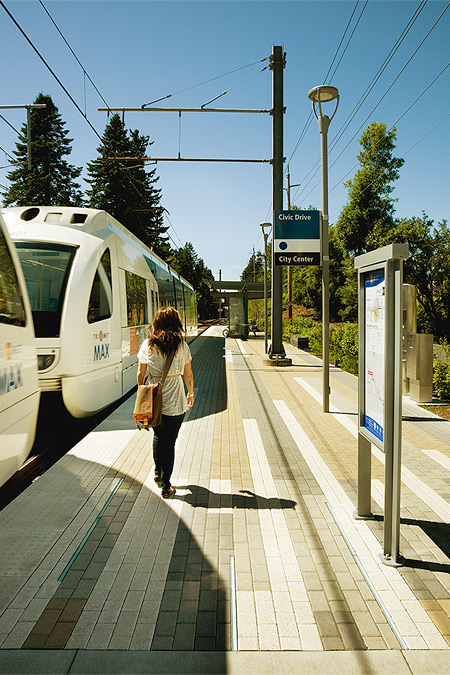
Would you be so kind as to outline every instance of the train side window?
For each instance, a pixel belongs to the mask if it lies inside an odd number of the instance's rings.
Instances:
[[[145,279],[127,271],[125,273],[126,283],[127,305],[127,326],[134,326],[143,325],[148,323],[148,309],[147,286]]]
[[[0,228],[0,323],[5,323],[20,326],[25,326],[26,321],[25,308],[13,261],[2,230]]]
[[[111,317],[112,309],[112,294],[111,271],[111,261],[109,248],[103,254],[98,266],[94,279],[89,301],[88,310],[88,323],[93,323]]]

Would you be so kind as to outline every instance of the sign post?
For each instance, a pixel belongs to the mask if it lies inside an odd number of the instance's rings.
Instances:
[[[274,263],[279,266],[306,265],[320,265],[320,212],[315,210],[285,210],[275,211],[274,246]]]
[[[407,244],[392,244],[355,258],[355,266],[358,270],[359,358],[358,402],[358,500],[356,516],[362,518],[371,518],[371,444],[375,444],[385,453],[385,486],[383,563],[398,566],[400,515],[401,458],[402,386],[402,292],[403,260],[409,256]]]

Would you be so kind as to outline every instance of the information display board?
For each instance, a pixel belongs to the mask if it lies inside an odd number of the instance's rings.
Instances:
[[[364,352],[365,372],[364,384],[365,388],[364,405],[364,426],[378,441],[383,442],[384,421],[385,381],[385,351],[386,287],[385,272],[384,267],[364,273],[364,301],[365,323],[365,348]]]
[[[409,255],[408,245],[396,243],[355,257],[355,267],[358,271],[358,487],[357,518],[372,518],[371,497],[371,444],[378,446],[385,454],[383,563],[389,565],[399,565],[400,499],[401,481],[402,377],[402,296],[403,262]]]

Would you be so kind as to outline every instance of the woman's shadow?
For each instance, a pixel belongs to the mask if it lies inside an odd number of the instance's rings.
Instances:
[[[206,508],[230,508],[256,510],[263,509],[294,509],[297,502],[287,499],[272,497],[264,497],[256,494],[249,490],[240,490],[237,494],[225,493],[216,493],[204,487],[196,485],[177,485],[177,489],[190,491],[185,495],[175,495],[175,498],[182,499],[189,504],[195,507]]]

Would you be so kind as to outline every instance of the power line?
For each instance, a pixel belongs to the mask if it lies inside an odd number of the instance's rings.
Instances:
[[[406,155],[423,140],[429,135],[439,126],[450,116],[450,113],[448,113],[423,136],[415,143],[404,153],[402,154]]]
[[[409,58],[403,67],[397,75],[381,97],[350,140],[335,160],[331,166],[335,164],[358,134],[368,120],[381,103],[397,81],[424,43],[449,7],[450,3],[449,2],[433,25]]]
[[[356,0],[356,2],[340,42],[337,48],[327,73],[324,81],[326,81],[345,37],[351,23],[360,0]],[[310,112],[300,136],[288,161],[289,164],[304,138],[311,124],[313,117],[312,112]],[[368,0],[367,0],[363,8],[353,31],[349,39],[339,62],[334,71],[333,76],[334,78],[335,73],[350,42],[367,4]]]
[[[337,133],[330,147],[330,153],[332,151],[362,106],[368,95],[372,90],[403,41],[429,0],[422,0],[421,4],[416,9],[398,38],[370,83]],[[313,174],[308,182],[302,186],[302,193],[309,184],[317,172],[320,161],[319,159],[305,177],[304,181],[312,172]],[[297,198],[300,189],[299,187],[294,195],[293,199]]]
[[[364,94],[363,94],[354,110],[341,128],[329,150],[332,151],[355,116],[361,107],[367,95],[371,91],[389,63],[417,19],[420,13],[424,8],[429,0],[424,0],[421,4],[415,11],[383,63]],[[367,121],[386,96],[387,94],[412,60],[449,7],[449,3],[435,22],[393,81],[374,107],[347,144],[330,166],[331,169],[356,137]],[[302,192],[304,191],[313,178],[311,177],[307,184],[303,186]],[[307,197],[315,189],[320,181],[313,186]],[[300,191],[298,189],[293,199],[295,199]],[[340,180],[335,187],[341,182]]]
[[[357,28],[367,6],[369,0],[366,0],[364,5],[356,22],[352,32],[342,53],[340,58],[335,68],[333,73],[330,78],[330,84],[345,54],[353,36]],[[343,40],[350,24],[351,20],[359,2],[359,0],[357,0],[355,7],[340,44],[331,64],[324,81],[327,82],[328,80],[328,76],[331,70],[333,64]]]
[[[354,108],[341,127],[334,140],[330,149],[331,150],[334,148],[362,106],[368,95],[371,92],[397,51],[421,13],[429,0],[422,0],[422,1],[409,20],[402,32],[386,57],[384,61],[362,95]]]
[[[450,65],[450,61],[432,81],[408,107],[394,123],[390,127],[387,131],[391,131],[398,123],[412,108],[431,87]],[[407,154],[426,137],[450,116],[450,113],[449,113],[436,124],[420,139],[415,143],[403,154]],[[358,167],[356,163],[330,190],[331,193],[354,169]],[[376,182],[374,181],[365,187],[364,191]],[[378,144],[373,148],[376,150]]]

